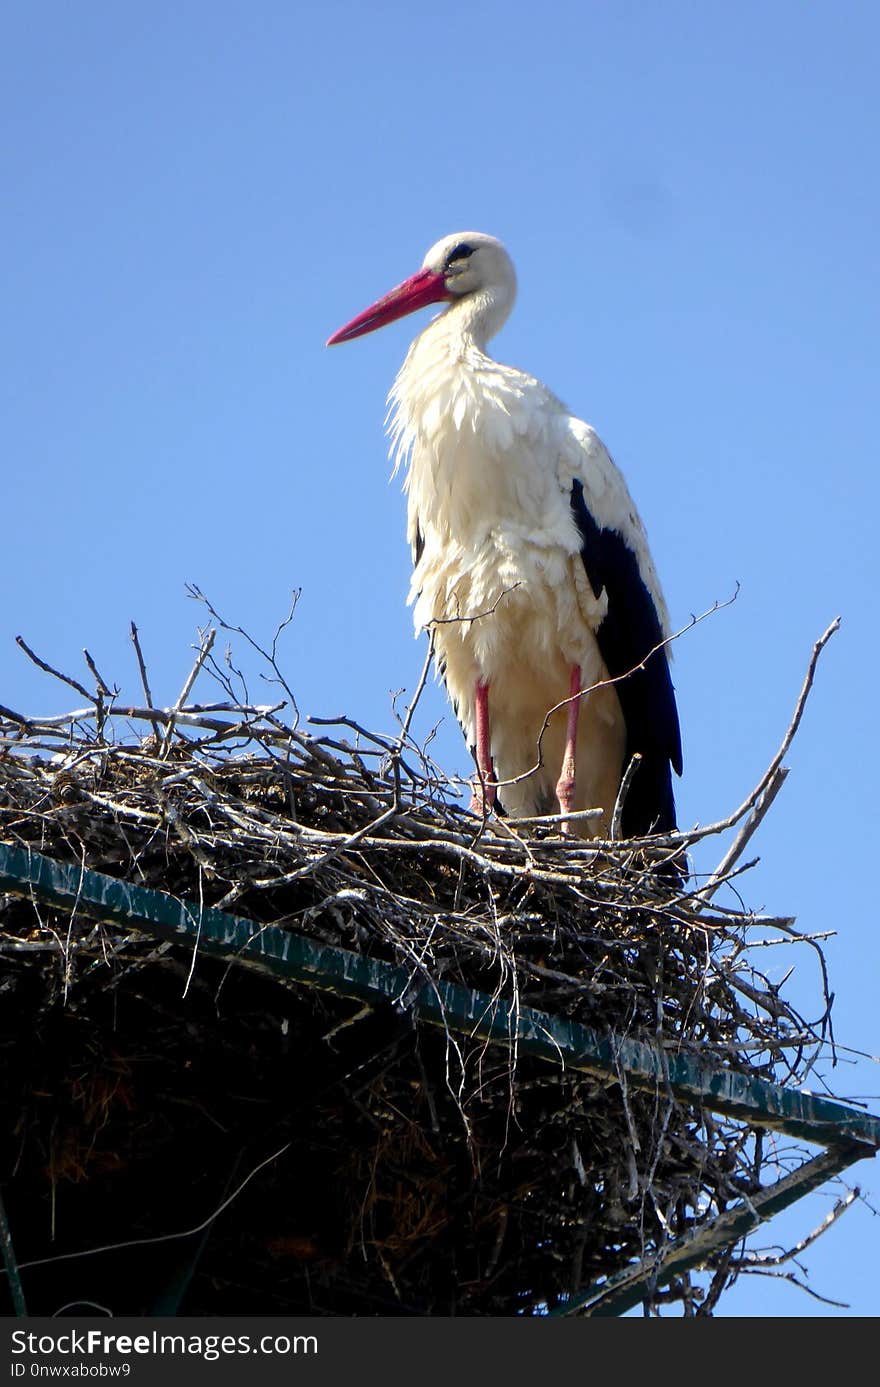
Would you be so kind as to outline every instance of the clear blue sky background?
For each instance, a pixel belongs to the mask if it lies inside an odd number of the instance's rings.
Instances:
[[[738,601],[678,642],[675,665],[687,760],[678,798],[683,825],[727,814],[757,780],[783,734],[813,641],[837,613],[844,624],[825,655],[783,792],[755,843],[763,862],[742,884],[749,903],[840,934],[828,945],[838,1040],[877,1053],[878,942],[873,869],[877,848],[877,81],[880,11],[874,3],[520,3],[230,3],[220,0],[125,5],[89,2],[5,5],[1,60],[4,308],[0,381],[4,457],[0,701],[36,713],[68,707],[65,691],[29,666],[12,641],[18,631],[52,662],[83,675],[83,645],[131,698],[139,691],[127,623],[138,620],[158,700],[173,702],[192,659],[189,646],[204,615],[183,592],[195,580],[229,618],[268,638],[295,586],[303,589],[285,663],[305,713],[349,713],[378,728],[390,726],[389,690],[413,686],[422,660],[404,603],[408,572],[402,499],[384,461],[383,400],[417,322],[327,352],[330,331],[417,267],[427,246],[446,232],[475,228],[502,236],[519,266],[520,301],[495,350],[538,375],[599,430],[626,474],[646,522],[675,625],[743,586]],[[877,1217],[860,1204],[806,1256],[815,1290],[849,1302],[850,1312],[830,1310],[789,1286],[745,1278],[723,1303],[728,1315],[877,1314]],[[424,701],[421,731],[445,715],[437,753],[450,771],[467,767],[459,733],[437,689]],[[846,1056],[827,1081],[842,1096],[868,1096],[880,1110],[878,1066]],[[831,1206],[827,1188],[782,1221],[779,1238],[806,1232]],[[814,1015],[819,987],[806,957],[788,988]],[[878,1207],[878,1173],[865,1163],[855,1173]]]

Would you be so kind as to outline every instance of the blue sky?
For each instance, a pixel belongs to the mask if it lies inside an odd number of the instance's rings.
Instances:
[[[37,714],[66,707],[64,692],[27,664],[13,643],[19,631],[52,663],[82,675],[81,647],[133,698],[138,689],[127,624],[139,623],[157,700],[176,699],[203,615],[183,589],[196,581],[230,620],[269,637],[295,586],[303,593],[286,646],[286,669],[305,713],[348,713],[380,729],[390,724],[389,690],[413,686],[423,660],[404,604],[409,566],[400,489],[387,483],[383,399],[418,322],[409,319],[350,346],[324,350],[327,334],[419,265],[427,246],[451,230],[480,229],[504,238],[519,268],[520,300],[494,351],[539,376],[600,432],[626,475],[646,523],[675,626],[741,587],[737,602],[678,641],[674,669],[686,748],[679,821],[708,823],[732,810],[758,778],[784,732],[812,642],[836,614],[844,625],[825,653],[785,787],[754,845],[763,861],[742,885],[749,903],[840,934],[828,944],[838,1041],[877,1054],[877,916],[867,870],[876,853],[876,643],[877,139],[876,59],[880,13],[873,4],[738,3],[451,3],[417,10],[401,3],[157,3],[139,7],[105,3],[5,6],[1,58],[4,307],[0,370],[5,507],[0,624],[0,701]],[[875,1215],[859,1204],[808,1255],[812,1286],[866,1316],[878,1313]],[[727,1314],[839,1315],[790,1287],[750,1279],[725,1297]],[[467,767],[460,736],[438,689],[423,701],[422,732],[444,716],[437,754],[450,771]],[[825,1075],[838,1094],[880,1099],[878,1065],[864,1061]],[[797,1238],[829,1209],[829,1191],[817,1193],[779,1226]],[[788,985],[810,1010],[817,986],[807,967]],[[876,1170],[864,1163],[855,1172],[876,1208],[880,1202]]]

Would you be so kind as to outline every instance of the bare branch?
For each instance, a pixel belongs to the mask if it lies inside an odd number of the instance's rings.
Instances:
[[[19,1264],[19,1269],[53,1264],[64,1261],[76,1260],[133,1247],[150,1246],[191,1237],[209,1227],[237,1198],[258,1173],[286,1153],[292,1143],[288,1142],[254,1167],[232,1192],[202,1221],[190,1228],[166,1234],[130,1240],[23,1262]]]
[[[220,629],[241,636],[258,655],[268,663],[273,672],[273,677],[262,676],[269,682],[278,683],[283,689],[294,711],[294,726],[298,726],[299,714],[296,699],[277,662],[277,646],[281,635],[293,619],[301,592],[300,588],[293,590],[288,612],[276,628],[270,649],[268,651],[261,645],[241,626],[228,623],[217,611],[207,597],[196,584],[187,584],[186,589],[190,597],[204,605]]]
[[[824,648],[840,626],[839,616],[828,627],[814,644],[803,685],[799,694],[791,720],[778,750],[757,785],[738,808],[726,818],[718,821],[697,835],[684,835],[692,842],[698,837],[725,831],[733,827],[743,816],[756,807],[773,782],[799,728],[812,686],[818,661]]]
[[[642,760],[642,755],[636,751],[632,756],[622,778],[614,806],[610,828],[610,837],[613,842],[621,838],[621,828],[624,805],[633,779]]]
[[[650,659],[659,651],[670,647],[673,642],[711,616],[733,604],[739,595],[740,586],[737,582],[735,592],[725,601],[718,600],[701,614],[692,616],[689,622],[671,635],[662,639],[647,651],[642,660],[621,674],[600,679],[563,698],[546,712],[543,724],[538,736],[536,749],[537,759],[529,768],[516,776],[497,782],[498,787],[520,783],[530,777],[543,766],[543,743],[551,720],[555,714],[568,707],[574,700],[583,698],[605,687],[612,687],[629,678],[632,674],[645,669]],[[676,839],[676,846],[685,841],[677,835],[665,835],[662,842],[672,844],[672,838]]]
[[[99,695],[109,698],[113,698],[118,691],[113,691],[109,688],[98,670],[93,658],[88,650],[84,648],[83,653],[86,663],[96,682],[96,688]]]
[[[148,709],[153,709],[153,699],[148,678],[146,666],[139,638],[138,630],[133,619],[130,624],[131,639],[135,650],[141,681]],[[151,718],[154,734],[158,740],[160,736],[159,724],[156,720]]]
[[[91,700],[91,696],[81,683],[70,676],[65,675],[42,659],[34,652],[20,634],[15,637],[17,644],[32,661],[38,667],[72,688],[87,700]],[[89,715],[94,711],[90,708]]]
[[[171,711],[162,745],[162,754],[166,756],[171,744],[175,723],[175,717],[183,707],[199,673],[211,651],[216,635],[216,631],[213,627],[206,632],[202,634],[199,649],[194,663],[187,677],[176,703]]]

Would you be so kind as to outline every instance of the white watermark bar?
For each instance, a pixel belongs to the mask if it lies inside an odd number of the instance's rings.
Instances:
[[[682,1321],[641,1319],[453,1318],[402,1318],[236,1317],[183,1319],[0,1319],[0,1384],[84,1380],[105,1383],[120,1381],[142,1387],[225,1387],[225,1383],[254,1387],[380,1383],[382,1387],[425,1387],[436,1382],[457,1387],[490,1381],[533,1386],[551,1376],[560,1383],[653,1380],[657,1375],[657,1333],[672,1337],[680,1350],[709,1352],[729,1343],[732,1353],[743,1332],[737,1320],[703,1320],[705,1340],[694,1322],[676,1329]],[[783,1320],[775,1320],[760,1349],[765,1371],[775,1367],[800,1374],[815,1355],[809,1323],[796,1318],[787,1330]],[[814,1322],[826,1342],[836,1326],[824,1319]],[[845,1333],[851,1321],[844,1319],[839,1326]]]

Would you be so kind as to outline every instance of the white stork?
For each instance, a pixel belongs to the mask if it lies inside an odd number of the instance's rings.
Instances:
[[[573,416],[537,378],[495,361],[485,349],[510,314],[516,291],[515,269],[503,244],[489,235],[464,231],[443,238],[429,250],[419,271],[333,334],[327,345],[350,340],[430,304],[448,305],[414,340],[389,395],[394,470],[407,459],[408,535],[415,561],[410,594],[416,630],[431,629],[438,666],[478,769],[473,808],[499,803],[514,818],[600,807],[603,817],[571,824],[581,834],[607,834],[623,773],[636,752],[640,756],[624,802],[621,830],[628,837],[676,827],[670,768],[681,774],[680,730],[667,654],[668,616],[644,530],[624,480],[593,428]]]

